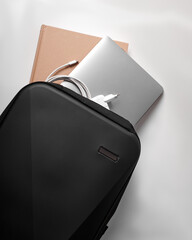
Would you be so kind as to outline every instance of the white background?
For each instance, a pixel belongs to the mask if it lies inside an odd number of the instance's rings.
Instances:
[[[94,35],[103,36],[107,35],[114,39],[129,42],[129,54],[164,87],[164,95],[152,111],[147,115],[138,128],[138,132],[142,145],[142,151],[140,159],[126,192],[116,213],[110,222],[108,229],[102,240],[192,240],[192,234],[192,117],[191,109],[192,101],[192,2],[185,0],[136,0],[132,1],[126,0],[80,0],[76,1],[72,0],[0,0],[0,112],[2,112],[17,91],[29,82],[33,62],[41,23]]]

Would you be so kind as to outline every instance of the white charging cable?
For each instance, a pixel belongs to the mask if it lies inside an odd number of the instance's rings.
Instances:
[[[45,81],[48,82],[54,82],[58,80],[62,80],[66,82],[69,82],[76,86],[82,96],[86,97],[99,104],[108,109],[109,109],[108,103],[112,101],[113,99],[117,98],[118,94],[110,94],[106,96],[102,95],[99,95],[92,98],[91,95],[91,94],[87,86],[80,80],[76,78],[71,77],[66,75],[55,75],[57,72],[70,66],[72,66],[78,63],[78,61],[77,60],[73,60],[59,67],[52,71],[46,79]]]
[[[46,79],[47,83],[49,79],[57,72],[68,67],[78,64],[78,61],[76,60],[72,60],[74,61],[71,61],[65,64],[60,66],[51,72],[47,78]]]
[[[71,77],[66,75],[53,75],[57,72],[70,66],[72,66],[78,63],[77,59],[72,61],[67,63],[61,66],[60,66],[51,72],[48,77],[47,77],[45,81],[48,82],[54,82],[58,80],[62,80],[66,82],[69,82],[76,86],[81,94],[81,95],[86,97],[90,99],[91,99],[91,94],[88,88],[83,82],[76,78]]]

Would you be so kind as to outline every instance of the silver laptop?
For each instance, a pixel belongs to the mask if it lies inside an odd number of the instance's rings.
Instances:
[[[97,95],[119,94],[119,96],[110,103],[110,110],[120,115],[130,121],[134,126],[163,92],[163,88],[143,69],[123,50],[111,39],[108,37],[104,37],[91,51],[71,73],[70,76],[81,80],[87,85],[93,97]]]

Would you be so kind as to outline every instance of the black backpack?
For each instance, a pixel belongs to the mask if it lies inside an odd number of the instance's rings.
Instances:
[[[56,84],[40,82],[27,85],[14,98],[0,117],[0,173],[1,209],[1,219],[3,223],[0,236],[4,240],[12,239],[29,240],[99,240],[107,228],[107,224],[115,211],[124,192],[140,155],[140,141],[130,122],[90,100],[79,95],[68,89]]]

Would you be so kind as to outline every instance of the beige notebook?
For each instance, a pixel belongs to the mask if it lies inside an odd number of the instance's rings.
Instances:
[[[92,49],[101,39],[101,38],[71,31],[44,25],[42,25],[41,28],[35,57],[32,71],[31,76],[30,82],[44,81],[51,72],[56,68],[70,61],[75,60],[81,61]],[[60,71],[59,74],[63,74],[68,75],[76,66],[72,66]],[[128,48],[128,43],[116,41],[119,46],[127,52]]]

